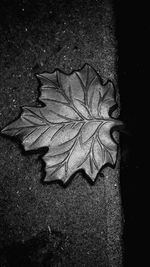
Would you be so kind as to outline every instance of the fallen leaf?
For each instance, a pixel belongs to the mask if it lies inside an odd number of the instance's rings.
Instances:
[[[100,169],[107,163],[114,165],[116,161],[117,145],[111,137],[111,131],[114,126],[119,124],[119,121],[111,117],[110,108],[116,104],[115,97],[115,93],[113,84],[110,80],[104,85],[101,81],[100,77],[92,67],[87,64],[79,71],[75,71],[71,74],[67,75],[58,70],[52,73],[45,72],[37,76],[41,83],[41,95],[39,99],[46,105],[43,107],[23,107],[23,111],[20,118],[7,126],[1,132],[11,136],[17,136],[22,140],[25,150],[34,150],[44,146],[50,148],[43,158],[46,165],[46,174],[45,181],[61,180],[65,183],[74,172],[80,169],[84,169],[93,182],[94,181]]]

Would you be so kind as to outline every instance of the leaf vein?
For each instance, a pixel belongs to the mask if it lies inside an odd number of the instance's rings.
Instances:
[[[55,87],[57,88],[58,86],[55,82],[48,78],[42,75],[38,74],[37,77],[39,77],[47,81],[52,83],[54,86]],[[50,74],[50,73],[49,72],[49,74]]]
[[[34,117],[36,117],[40,119],[41,121],[41,117],[32,110],[27,107],[25,107],[25,111],[26,110],[34,115]],[[36,109],[38,110],[38,108],[40,112],[40,109],[37,107]],[[28,116],[31,116],[31,114],[28,114]],[[23,115],[24,115],[24,114],[23,113]]]
[[[53,135],[51,138],[51,141],[57,136],[62,129],[66,127],[67,126],[63,124]]]

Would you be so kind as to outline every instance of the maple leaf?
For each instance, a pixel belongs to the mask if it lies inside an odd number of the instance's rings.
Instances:
[[[65,183],[74,172],[80,169],[84,169],[93,182],[99,170],[107,163],[114,165],[116,161],[117,145],[111,137],[111,129],[120,122],[110,116],[110,108],[116,104],[115,99],[115,93],[113,84],[110,80],[104,85],[101,81],[100,77],[92,67],[87,64],[79,71],[75,71],[68,75],[58,70],[52,73],[45,72],[36,76],[41,81],[41,94],[39,99],[46,105],[43,107],[23,107],[23,111],[20,118],[7,126],[1,132],[11,136],[17,136],[22,140],[25,150],[34,150],[43,147],[48,147],[48,152],[43,156],[46,166],[46,176],[44,181],[60,180]]]

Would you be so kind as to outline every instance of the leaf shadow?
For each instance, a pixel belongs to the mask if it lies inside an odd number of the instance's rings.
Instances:
[[[84,169],[80,169],[74,172],[65,183],[61,180],[45,181],[45,179],[44,181],[46,172],[45,169],[45,164],[43,160],[42,161],[41,177],[41,181],[40,182],[44,185],[48,185],[46,186],[53,184],[57,184],[64,188],[64,189],[68,187],[72,184],[73,180],[79,177],[80,175],[80,179],[82,179],[86,180],[89,184],[90,186],[94,186],[96,182],[99,177],[103,178],[105,177],[103,171],[103,170],[106,166],[111,167],[113,166],[111,164],[107,164],[100,170],[98,172],[94,180],[94,182],[91,178],[86,172]]]
[[[42,161],[42,167],[41,174],[42,172],[41,182],[44,186],[45,185],[57,184],[64,188],[64,189],[68,187],[72,184],[73,180],[79,177],[84,179],[87,180],[87,181],[92,187],[95,183],[95,181],[92,181],[90,177],[88,176],[84,170],[84,169],[77,170],[77,171],[73,173],[65,183],[61,180],[45,181],[44,182],[46,172],[45,169],[45,164],[43,160]]]

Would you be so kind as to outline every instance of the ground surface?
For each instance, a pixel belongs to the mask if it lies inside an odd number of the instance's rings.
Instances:
[[[103,172],[103,176],[98,176],[94,185],[90,185],[82,173],[78,173],[65,189],[58,184],[45,185],[41,184],[42,170],[42,163],[38,156],[45,152],[31,153],[24,153],[20,145],[7,138],[0,136],[0,227],[1,266],[7,266],[91,266],[114,267],[121,266],[121,248],[120,244],[121,232],[121,209],[119,189],[119,161],[114,169],[107,167]],[[0,88],[0,128],[17,118],[20,113],[20,107],[26,105],[33,106],[37,105],[38,89],[38,82],[33,74],[45,71],[53,71],[56,67],[68,73],[75,69],[80,69],[86,62],[94,67],[101,76],[104,82],[108,79],[112,80],[117,88],[116,61],[116,43],[114,29],[113,9],[109,1],[60,1],[26,1],[10,1],[2,0],[0,33],[1,37],[0,50],[1,55],[0,70],[1,81]]]

